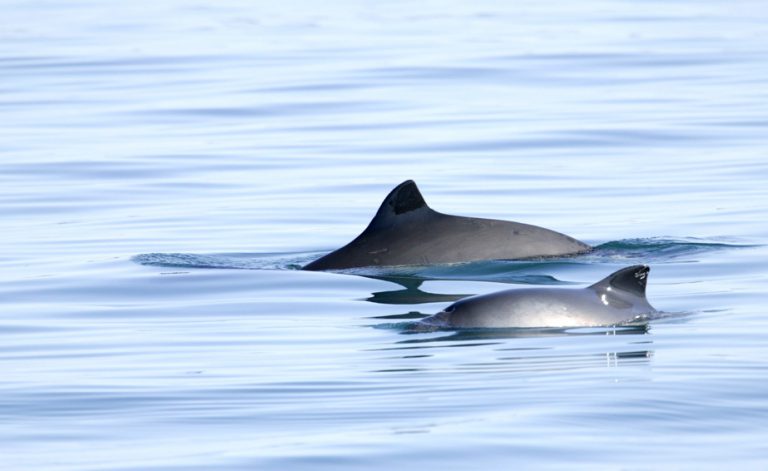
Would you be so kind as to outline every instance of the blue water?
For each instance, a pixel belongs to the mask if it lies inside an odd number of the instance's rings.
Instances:
[[[759,1],[415,2],[82,1],[32,2],[7,0],[0,21],[0,451],[3,469],[90,470],[301,469],[768,469],[768,85],[768,9]],[[404,179],[415,179],[430,206],[445,213],[523,221],[557,230],[599,247],[594,253],[570,259],[487,262],[448,266],[353,270],[342,273],[302,272],[297,267],[347,242],[364,228],[389,190]],[[649,263],[648,298],[666,316],[643,328],[570,329],[557,331],[415,331],[407,325],[463,296],[517,286],[585,286],[628,264]]]

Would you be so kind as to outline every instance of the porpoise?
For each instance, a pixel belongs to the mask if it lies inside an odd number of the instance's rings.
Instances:
[[[448,215],[433,210],[426,203],[415,183],[409,179],[395,187],[385,199],[366,229],[350,243],[304,266],[304,270],[327,270],[374,266],[422,265],[452,263],[497,259],[518,259],[573,255],[591,251],[590,246],[564,234],[532,225],[509,221]]]
[[[639,323],[651,318],[658,311],[649,304],[645,294],[647,279],[650,268],[645,265],[637,265],[618,270],[597,283],[582,289],[552,288],[531,288],[511,289],[464,298],[450,305],[442,311],[420,321],[421,325],[439,328],[551,328],[601,326],[610,326]]]

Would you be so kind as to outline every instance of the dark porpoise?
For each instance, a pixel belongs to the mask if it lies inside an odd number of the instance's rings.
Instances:
[[[658,312],[647,301],[645,293],[649,267],[645,265],[637,265],[618,270],[599,282],[583,289],[541,288],[510,289],[488,294],[465,298],[454,303],[440,312],[419,322],[423,325],[440,328],[550,328],[622,325],[643,322]]]
[[[415,183],[409,179],[399,185],[391,191],[366,229],[350,243],[306,265],[304,270],[327,270],[374,266],[420,265],[454,263],[498,259],[518,259],[572,255],[591,251],[590,246],[561,233],[532,225],[508,221],[448,215],[433,210],[427,205]]]

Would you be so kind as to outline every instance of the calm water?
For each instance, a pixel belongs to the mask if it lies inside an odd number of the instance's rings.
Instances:
[[[763,2],[505,2],[276,2],[212,1],[123,2],[7,0],[0,21],[0,263],[0,453],[4,468],[68,470],[319,469],[674,469],[768,469],[768,151],[768,11]],[[442,212],[531,222],[600,246],[595,253],[573,259],[310,274],[295,268],[348,241],[364,228],[389,189],[409,177],[416,180],[429,204]],[[411,332],[407,324],[465,295],[524,285],[585,285],[634,262],[651,264],[648,299],[671,316],[642,329],[574,329],[563,331]]]

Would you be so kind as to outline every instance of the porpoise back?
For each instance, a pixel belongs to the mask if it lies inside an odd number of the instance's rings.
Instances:
[[[607,326],[641,322],[657,312],[647,301],[645,293],[649,266],[637,265],[618,270],[602,280],[588,287],[581,289],[553,288],[534,288],[510,289],[484,295],[473,296],[460,300],[449,306],[443,311],[421,321],[427,326],[450,328],[543,328]]]
[[[464,262],[497,259],[518,259],[572,255],[590,251],[591,247],[569,236],[537,226],[508,221],[448,215],[433,210],[426,203],[415,183],[410,180],[402,183],[390,192],[365,230],[350,243],[306,265],[304,270],[325,270],[375,266],[421,265]]]

